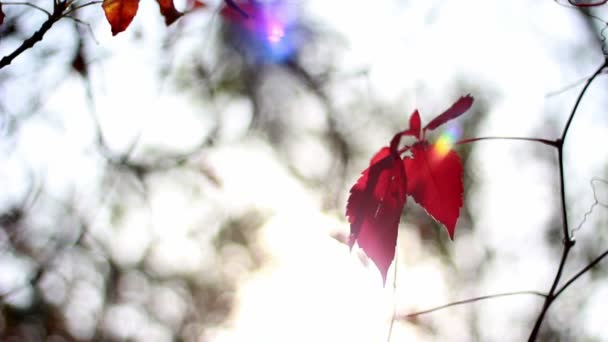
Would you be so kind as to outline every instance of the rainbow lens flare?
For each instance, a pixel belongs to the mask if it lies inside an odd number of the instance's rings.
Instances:
[[[458,126],[454,126],[449,128],[439,136],[439,137],[433,145],[433,150],[436,156],[442,158],[446,156],[452,148],[454,144],[460,136],[460,130]]]
[[[299,39],[298,26],[299,22],[296,13],[296,4],[292,1],[277,0],[273,1],[257,1],[251,0],[241,5],[242,9],[250,16],[246,18],[229,8],[225,8],[222,12],[223,17],[237,30],[238,40],[243,46],[247,55],[253,58],[255,63],[281,63],[288,59],[296,52]]]

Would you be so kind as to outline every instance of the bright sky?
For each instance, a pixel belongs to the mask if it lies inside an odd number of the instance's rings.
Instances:
[[[155,234],[168,239],[168,247],[157,252],[157,263],[180,264],[190,270],[210,262],[204,251],[180,238],[187,235],[191,217],[175,218],[175,212],[186,210],[213,213],[215,204],[235,213],[252,204],[273,214],[259,237],[272,258],[261,270],[240,280],[237,309],[227,325],[216,329],[210,337],[215,341],[385,341],[394,301],[399,312],[410,312],[470,296],[521,290],[546,290],[554,271],[547,250],[536,247],[543,245],[544,232],[538,229],[549,221],[548,199],[555,198],[553,185],[544,182],[553,170],[529,161],[528,145],[498,142],[482,144],[473,158],[478,161],[474,176],[483,184],[483,193],[473,193],[464,202],[475,214],[477,234],[451,244],[456,270],[464,269],[485,256],[479,245],[483,241],[496,249],[498,257],[464,290],[451,283],[451,275],[431,253],[421,249],[421,243],[405,222],[400,232],[397,293],[389,286],[383,289],[380,275],[371,263],[366,266],[358,249],[352,252],[329,235],[349,232],[345,217],[321,212],[318,195],[294,179],[266,143],[253,137],[215,152],[207,158],[222,180],[223,188],[209,208],[185,201],[161,186],[151,196]],[[403,105],[403,124],[412,110],[418,107],[425,122],[460,96],[452,92],[463,78],[474,96],[493,96],[488,121],[482,125],[485,135],[532,136],[544,127],[550,112],[560,128],[572,105],[576,90],[549,99],[544,96],[594,72],[603,57],[591,48],[593,44],[577,13],[550,1],[387,1],[381,2],[309,0],[305,7],[312,19],[340,33],[347,42],[339,64],[340,71],[369,70],[371,88],[382,100]],[[179,148],[197,144],[190,139],[209,128],[186,96],[167,91],[149,67],[156,64],[159,52],[134,43],[130,32],[111,38],[108,27],[101,25],[95,33],[100,49],[112,52],[94,72],[98,111],[114,148],[125,148],[141,132],[140,144],[167,144]],[[587,180],[600,175],[608,156],[607,146],[606,121],[602,106],[606,81],[600,79],[586,97],[569,138],[574,146],[568,170],[568,189],[577,200],[570,212],[572,220],[577,223],[592,201]],[[513,316],[530,312],[530,305],[540,306],[539,300],[523,297],[479,303],[483,341],[527,332],[526,319],[516,328],[509,324]],[[75,114],[69,136],[57,139],[57,134],[33,125],[23,138],[31,143],[18,145],[26,156],[38,156],[41,150],[48,150],[40,136],[62,143],[55,150],[69,150],[73,140],[86,140],[91,133]],[[149,218],[138,216],[131,219],[112,252],[134,261],[143,253],[147,231],[142,228]],[[470,340],[467,309],[432,314],[440,328],[439,337],[449,337],[452,342]],[[48,172],[58,186],[95,171],[88,162],[65,168],[59,153],[48,153],[46,164],[52,165]],[[84,108],[81,84],[72,79],[61,84],[46,106],[49,112],[66,110],[66,98],[74,99],[73,108]],[[145,28],[148,42],[158,41],[163,29],[154,2],[142,2],[134,27]],[[231,116],[229,137],[243,131],[252,106],[236,100],[223,110]],[[393,341],[431,341],[433,336],[411,325],[396,323],[393,333]],[[589,308],[583,328],[600,337],[608,333],[596,313],[600,308]],[[200,14],[182,20],[208,20],[210,15]],[[597,298],[606,298],[606,288],[599,288]],[[390,270],[387,284],[391,284],[393,276]],[[370,153],[381,146],[369,146]]]

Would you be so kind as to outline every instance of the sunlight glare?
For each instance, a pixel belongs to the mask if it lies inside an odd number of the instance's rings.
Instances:
[[[456,126],[452,126],[442,133],[435,143],[434,142],[433,150],[438,157],[442,158],[446,156],[452,148],[454,144],[460,136],[460,129]]]

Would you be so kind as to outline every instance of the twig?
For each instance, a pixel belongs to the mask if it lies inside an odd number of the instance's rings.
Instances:
[[[31,3],[25,2],[7,2],[1,1],[3,2],[0,2],[3,5],[18,5],[30,7],[40,11],[44,13],[48,16],[51,16],[52,14],[50,12],[43,8]]]
[[[471,298],[450,303],[428,309],[408,314],[400,317],[400,319],[410,319],[418,316],[437,311],[454,306],[466,304],[484,300],[517,295],[533,295],[545,298],[548,296],[543,293],[536,291],[518,291],[516,292],[509,292],[483,296]]]
[[[605,257],[608,255],[608,250],[606,250],[599,256],[586,266],[578,272],[565,283],[555,294],[554,297],[557,297],[567,288],[575,281],[581,276],[592,268],[597,264]]]
[[[565,186],[564,165],[563,150],[565,141],[570,127],[579,105],[589,86],[608,64],[608,59],[605,59],[604,62],[588,80],[580,93],[570,114],[561,136],[557,141],[560,181],[560,192],[562,212],[562,216],[563,242],[564,246],[558,269],[548,294],[544,302],[541,310],[534,325],[528,340],[530,342],[535,341],[538,335],[541,326],[547,311],[552,303],[557,298],[556,294],[556,290],[562,275],[563,269],[571,249],[574,245],[574,241],[570,235],[567,216]]]
[[[536,142],[552,146],[557,148],[557,142],[551,140],[538,138],[518,137],[496,137],[483,137],[467,139],[461,140],[455,143],[455,145],[460,145],[479,141],[490,140],[512,140],[527,141]]]
[[[80,5],[76,6],[72,6],[65,14],[66,16],[71,14],[77,10],[91,5],[100,4],[104,2],[102,1],[93,1]]]
[[[608,207],[607,204],[601,202],[598,198],[597,194],[597,190],[593,182],[601,182],[608,185],[608,181],[595,177],[591,179],[590,184],[593,192],[594,202],[590,205],[589,209],[585,212],[583,218],[577,227],[571,230],[571,234],[574,238],[574,233],[581,229],[584,224],[587,220],[589,216],[593,213],[593,211],[598,205],[605,208]]]
[[[397,279],[398,257],[398,249],[395,250],[394,265],[394,269],[393,290],[392,313],[386,341],[390,342],[394,325],[394,323],[396,319],[396,299],[397,283]]]
[[[63,13],[67,6],[67,2],[61,1],[55,1],[53,11],[49,16],[47,20],[42,24],[39,30],[34,33],[31,37],[27,39],[16,49],[11,53],[7,55],[0,60],[0,69],[9,65],[15,58],[28,49],[33,47],[37,43],[42,40],[47,31],[58,21],[63,17]]]

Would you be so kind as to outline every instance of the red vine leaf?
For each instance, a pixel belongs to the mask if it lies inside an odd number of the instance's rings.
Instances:
[[[409,122],[409,127],[408,132],[411,132],[415,137],[420,138],[421,126],[421,121],[420,116],[418,110],[415,110],[410,117]]]
[[[429,144],[425,141],[414,144],[411,148],[412,158],[404,158],[405,171],[408,177],[407,188],[407,193],[435,219],[446,227],[450,238],[454,238],[455,227],[463,201],[463,185],[462,180],[463,168],[459,157],[452,149],[445,153]]]
[[[249,14],[242,8],[238,5],[232,0],[225,0],[225,2],[229,8],[230,8],[236,12],[243,18],[249,18]]]
[[[568,0],[570,4],[579,7],[588,7],[599,6],[604,4],[608,1],[606,0]]]
[[[377,266],[385,282],[389,266],[394,259],[399,221],[406,199],[406,192],[407,186],[404,165],[399,155],[388,147],[384,147],[373,157],[368,168],[364,171],[355,185],[351,188],[346,211],[351,227],[349,242],[351,249],[356,240],[358,244]]]
[[[473,97],[469,95],[462,97],[458,100],[448,109],[446,111],[435,118],[428,124],[425,126],[424,130],[432,130],[445,123],[450,120],[457,118],[465,112],[472,106],[473,102]]]
[[[174,5],[173,0],[157,0],[158,4],[159,4],[160,10],[161,15],[165,18],[165,24],[168,26],[174,22],[184,14],[177,10]]]
[[[254,21],[248,19],[253,19],[257,14],[259,10],[260,5],[256,4],[254,1],[250,0],[237,5],[232,1],[225,1],[226,5],[224,5],[220,11],[220,14],[226,19],[232,22],[245,26],[250,23],[254,23]]]
[[[207,3],[203,1],[199,0],[188,0],[188,7],[190,10],[190,11],[198,9],[207,7]]]
[[[123,31],[129,26],[137,12],[138,8],[139,0],[103,0],[102,8],[103,8],[106,17],[111,27],[112,33],[114,36]]]
[[[390,147],[392,151],[397,151],[402,136],[412,136],[416,138],[416,139],[420,139],[421,127],[421,123],[420,116],[418,110],[415,110],[410,117],[409,122],[409,128],[395,135],[392,139],[390,143]]]

